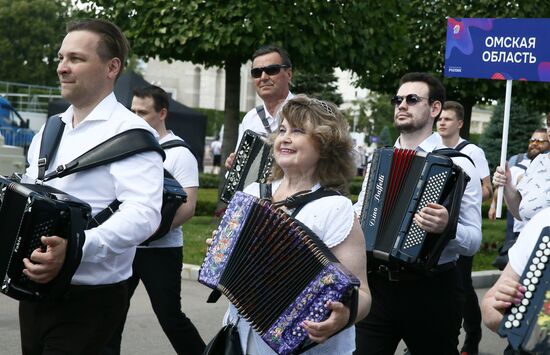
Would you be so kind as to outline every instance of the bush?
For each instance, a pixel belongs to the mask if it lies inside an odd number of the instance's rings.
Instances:
[[[206,189],[213,188],[217,189],[219,185],[220,180],[218,175],[202,173],[200,174],[199,175],[199,185],[201,189]]]

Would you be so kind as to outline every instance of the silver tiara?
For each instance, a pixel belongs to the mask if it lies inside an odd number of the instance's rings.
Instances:
[[[331,115],[335,117],[335,113],[331,107],[330,105],[329,105],[324,101],[313,98],[312,97],[311,101],[316,104],[321,106],[324,110],[326,112]]]

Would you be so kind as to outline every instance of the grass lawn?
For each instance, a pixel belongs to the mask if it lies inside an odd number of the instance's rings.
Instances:
[[[200,265],[201,264],[207,249],[205,242],[206,238],[210,237],[213,230],[215,230],[219,222],[219,218],[204,216],[195,216],[183,226],[185,244],[184,245],[184,263]],[[504,240],[506,221],[504,219],[493,221],[484,218],[482,226],[483,238],[480,250],[476,255],[474,259],[473,266],[474,271],[495,269],[491,264],[497,254],[497,249]]]

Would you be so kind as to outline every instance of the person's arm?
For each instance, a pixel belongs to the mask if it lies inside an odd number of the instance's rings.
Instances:
[[[192,217],[194,216],[197,199],[197,195],[198,189],[197,187],[188,187],[183,189],[187,193],[187,198],[186,202],[181,205],[176,212],[172,223],[171,228],[175,228],[182,225]]]
[[[493,190],[492,185],[490,180],[490,176],[486,176],[486,177],[482,179],[482,192],[483,190],[482,196],[482,200],[485,201],[492,199],[493,194]]]
[[[361,284],[359,289],[358,306],[358,311],[354,323],[355,323],[367,316],[371,306],[372,300],[366,277],[366,254],[363,234],[360,227],[357,219],[355,219],[352,229],[348,237],[338,245],[334,246],[331,250],[341,263],[359,279]],[[349,321],[350,314],[349,309],[340,302],[328,301],[326,306],[332,311],[328,319],[322,322],[303,321],[304,328],[308,333],[311,340],[320,343],[324,341],[347,325]]]
[[[491,220],[495,220],[496,218],[496,204],[497,196],[499,196],[495,193],[493,195],[490,207],[488,211],[488,218]]]
[[[519,215],[519,207],[521,200],[521,195],[514,185],[511,176],[510,170],[507,164],[505,170],[498,166],[493,176],[493,185],[497,188],[503,185],[504,197],[508,211],[517,219],[522,219]]]
[[[494,332],[497,332],[500,323],[503,317],[504,312],[513,304],[518,304],[524,296],[525,289],[519,282],[519,275],[515,273],[510,264],[508,264],[493,287],[486,293],[481,303],[482,318],[485,325]]]

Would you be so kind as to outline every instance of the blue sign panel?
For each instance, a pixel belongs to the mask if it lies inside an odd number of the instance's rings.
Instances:
[[[449,18],[447,24],[446,46],[444,75],[448,77],[482,78],[500,80],[518,80],[550,82],[550,19],[495,19],[473,18]]]

